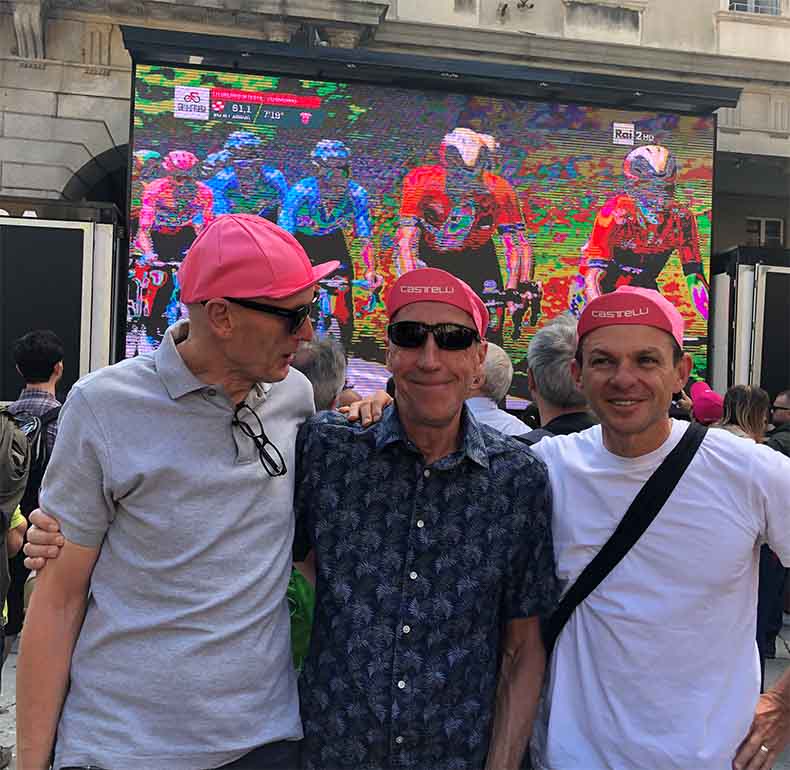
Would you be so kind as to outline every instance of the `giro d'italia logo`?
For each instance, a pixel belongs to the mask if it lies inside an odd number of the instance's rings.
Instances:
[[[174,117],[178,118],[196,120],[209,120],[209,112],[210,90],[206,88],[192,87],[176,86],[174,93]]]

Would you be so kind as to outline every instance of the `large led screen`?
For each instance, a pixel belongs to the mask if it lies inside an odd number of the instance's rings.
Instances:
[[[513,395],[527,396],[525,352],[533,332],[560,313],[578,313],[591,298],[623,284],[658,288],[680,309],[687,322],[686,341],[699,373],[706,367],[714,119],[403,88],[157,66],[137,66],[135,83],[131,223],[130,287],[127,318],[126,356],[155,348],[167,326],[183,314],[175,271],[192,240],[211,219],[229,213],[250,213],[271,219],[294,234],[315,262],[338,259],[342,268],[322,283],[314,321],[319,333],[337,336],[349,356],[349,383],[364,394],[386,382],[383,295],[399,274],[423,265],[445,268],[467,281],[489,306],[492,321],[486,337],[507,349],[516,367]]]

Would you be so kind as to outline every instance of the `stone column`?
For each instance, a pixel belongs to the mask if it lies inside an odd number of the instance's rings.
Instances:
[[[44,32],[47,7],[47,0],[12,0],[14,25],[17,43],[17,55],[23,58],[34,59],[45,59],[45,39]]]

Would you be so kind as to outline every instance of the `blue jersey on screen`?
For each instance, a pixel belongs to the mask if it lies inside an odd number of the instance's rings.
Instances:
[[[322,201],[317,179],[313,177],[301,179],[289,190],[279,216],[278,224],[285,230],[315,236],[323,236],[345,228],[353,223],[356,236],[365,238],[372,236],[372,227],[369,209],[367,191],[353,180],[349,180],[345,195],[330,209]]]
[[[214,215],[227,214],[240,211],[239,203],[248,203],[252,199],[256,207],[255,213],[262,215],[269,213],[281,205],[286,196],[288,189],[286,178],[280,170],[266,166],[258,166],[254,184],[255,190],[252,198],[248,191],[242,188],[236,166],[238,162],[232,161],[232,154],[227,150],[222,150],[207,157],[204,169],[218,168],[217,172],[207,179],[205,183],[212,189],[214,196]]]

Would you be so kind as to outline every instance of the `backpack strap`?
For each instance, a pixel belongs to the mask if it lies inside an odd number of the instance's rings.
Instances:
[[[545,624],[543,632],[547,654],[551,652],[560,633],[575,610],[602,582],[627,554],[654,520],[674,490],[695,455],[707,432],[707,428],[698,423],[691,423],[681,439],[639,491],[612,535],[566,593],[555,611]]]
[[[49,424],[57,420],[61,409],[61,404],[49,410],[39,417],[42,427],[42,428],[46,428]]]

